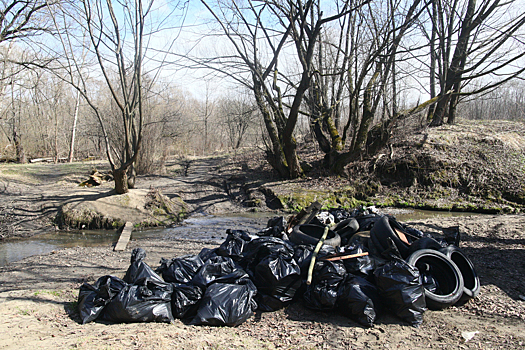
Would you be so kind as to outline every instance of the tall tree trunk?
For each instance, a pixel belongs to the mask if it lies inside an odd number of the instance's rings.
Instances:
[[[71,133],[70,152],[69,150],[68,161],[69,163],[73,162],[74,157],[74,153],[76,136],[76,131],[78,116],[80,101],[80,93],[77,89],[76,103],[75,104],[74,117],[72,129]]]
[[[457,105],[459,101],[459,95],[455,94],[451,96],[449,104],[449,109],[447,123],[449,124],[453,124],[455,123],[456,111]],[[458,82],[454,87],[454,91],[458,91],[459,93],[460,87],[460,82]]]
[[[58,114],[56,110],[56,104],[55,106],[55,113],[54,111],[55,119],[54,138],[54,152],[55,154],[54,159],[54,163],[58,163],[59,162],[59,158],[58,133]]]
[[[436,95],[435,79],[436,75],[436,63],[437,59],[435,49],[435,45],[437,29],[437,6],[436,1],[432,1],[432,29],[430,41],[430,82],[429,80],[430,88],[430,99],[434,98]],[[430,122],[433,118],[435,107],[435,105],[431,105],[428,110],[427,117],[427,121]]]
[[[20,119],[20,107],[19,105],[18,117],[17,114],[14,96],[14,85],[11,79],[11,97],[12,119],[12,138],[14,145],[16,153],[17,162],[21,164],[27,163],[27,159],[25,153],[21,140],[21,135],[19,131]]]
[[[451,93],[455,94],[459,93],[460,86],[463,72],[466,62],[466,58],[468,53],[468,47],[471,33],[478,23],[473,23],[473,17],[475,12],[476,0],[469,0],[466,13],[462,25],[458,40],[451,63],[446,74],[445,87],[440,93],[441,98],[438,103],[430,126],[439,126],[443,124],[445,119],[447,116],[447,107],[450,112],[449,104],[451,101]],[[457,103],[457,99],[454,99],[454,103]],[[455,112],[455,107],[451,110]],[[450,120],[454,121],[454,117]]]
[[[378,65],[374,74],[368,83],[364,93],[363,100],[363,114],[359,128],[356,137],[355,142],[352,148],[353,151],[364,152],[367,139],[369,129],[374,117],[375,112],[372,99],[372,92],[373,86],[380,73],[380,69],[379,65]]]

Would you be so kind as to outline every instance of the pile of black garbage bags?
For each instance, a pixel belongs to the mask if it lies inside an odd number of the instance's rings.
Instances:
[[[309,308],[326,312],[339,312],[364,326],[372,326],[379,314],[389,310],[414,327],[422,323],[425,308],[440,309],[453,305],[461,305],[479,293],[479,281],[471,262],[459,248],[459,232],[456,227],[445,229],[441,237],[435,237],[397,222],[395,218],[366,208],[360,208],[351,212],[341,209],[318,213],[310,222],[292,226],[281,216],[269,220],[267,228],[255,234],[239,230],[227,230],[228,237],[217,249],[204,248],[199,254],[163,259],[155,270],[145,263],[146,252],[140,248],[133,249],[130,265],[123,279],[109,275],[101,277],[92,285],[85,283],[80,287],[78,303],[82,323],[98,320],[120,323],[137,322],[172,322],[176,317],[192,325],[235,326],[244,322],[257,310],[268,312],[280,309],[299,299]],[[308,271],[314,249],[327,226],[331,229],[316,258],[310,283],[306,284]]]

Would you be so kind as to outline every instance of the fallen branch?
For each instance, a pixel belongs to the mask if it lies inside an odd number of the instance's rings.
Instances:
[[[329,230],[329,226],[325,226],[324,232],[322,236],[319,240],[312,255],[311,260],[308,271],[306,285],[310,285],[312,281],[313,269],[314,269],[315,261],[319,251],[323,244],[328,234]]]

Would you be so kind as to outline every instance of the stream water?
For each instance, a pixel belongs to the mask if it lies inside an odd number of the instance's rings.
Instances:
[[[137,240],[150,238],[175,239],[188,239],[221,243],[226,237],[226,229],[233,229],[243,230],[255,233],[266,227],[267,219],[277,215],[274,213],[248,213],[244,214],[236,214],[215,216],[207,215],[195,215],[183,222],[180,226],[158,229],[150,229],[142,231],[133,231],[132,238]],[[29,256],[45,254],[57,249],[81,246],[98,246],[111,245],[118,240],[119,234],[114,231],[72,231],[68,232],[54,232],[23,239],[9,240],[0,242],[0,266],[4,266],[10,263],[21,260]],[[391,209],[387,213],[394,215],[400,222],[415,221],[433,217],[447,217],[456,216],[479,215],[470,213]]]

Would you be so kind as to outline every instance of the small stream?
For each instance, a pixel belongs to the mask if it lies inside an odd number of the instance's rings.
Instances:
[[[131,238],[137,240],[151,238],[159,238],[167,240],[176,239],[188,239],[201,241],[221,243],[226,237],[226,229],[232,229],[243,230],[255,233],[266,227],[268,219],[278,215],[274,213],[251,213],[237,214],[214,216],[197,214],[185,220],[180,226],[160,229],[150,229],[142,231],[133,231]],[[83,247],[111,245],[118,240],[119,234],[115,231],[76,231],[62,232],[58,231],[23,239],[17,239],[0,242],[0,267],[23,259],[30,256],[46,254],[58,249],[74,247]],[[416,221],[434,217],[453,217],[458,216],[481,215],[470,213],[415,210],[397,209],[391,209],[385,212],[393,215],[401,222]]]

